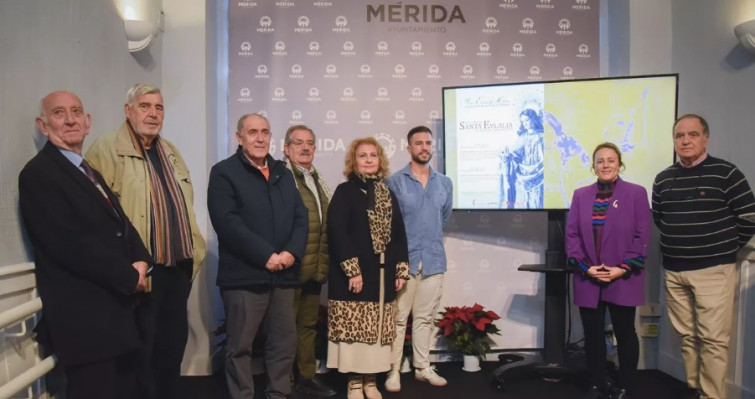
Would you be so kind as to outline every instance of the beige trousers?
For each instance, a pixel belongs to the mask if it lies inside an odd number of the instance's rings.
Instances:
[[[413,318],[411,335],[413,352],[413,367],[423,369],[430,366],[429,354],[435,328],[435,319],[437,315],[443,288],[444,273],[424,277],[420,274],[416,275],[410,275],[403,290],[398,293],[397,300],[396,331],[396,338],[392,345],[392,369],[400,371],[408,317],[411,312]]]
[[[726,399],[726,378],[728,370],[728,361],[730,337],[733,322],[734,302],[737,279],[736,264],[723,264],[698,270],[681,272],[665,271],[665,295],[670,321],[681,337],[681,349],[689,387],[700,389],[703,398]]]

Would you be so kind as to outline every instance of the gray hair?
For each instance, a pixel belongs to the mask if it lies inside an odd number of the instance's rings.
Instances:
[[[140,97],[146,94],[161,94],[160,89],[156,86],[151,84],[143,83],[136,83],[128,90],[127,95],[127,104],[132,107],[135,105],[135,101]]]
[[[317,141],[316,140],[316,136],[313,131],[312,129],[305,125],[301,124],[297,125],[294,125],[288,128],[288,129],[285,135],[284,141],[284,145],[289,145],[291,140],[291,137],[292,133],[296,130],[305,130],[309,132],[312,136],[313,140]]]
[[[47,96],[46,96],[39,100],[39,118],[42,119],[45,124],[47,123],[47,120],[44,108],[44,100],[45,100]]]
[[[684,119],[691,118],[696,118],[699,122],[703,128],[703,132],[702,132],[705,137],[709,137],[709,126],[707,120],[701,116],[697,114],[690,113],[681,116],[676,119],[673,125],[672,132],[672,136],[675,131],[675,128],[680,121]]]
[[[268,126],[269,129],[270,127],[270,123],[268,119],[264,116],[259,113],[248,113],[250,114],[245,114],[240,117],[237,123],[237,132],[241,132],[242,131],[245,120],[250,117],[258,117],[264,119]]]

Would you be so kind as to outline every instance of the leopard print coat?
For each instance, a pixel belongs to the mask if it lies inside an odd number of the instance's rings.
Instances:
[[[382,309],[383,316],[381,344],[390,344],[395,338],[395,321],[396,305],[395,278],[408,279],[408,251],[404,226],[398,203],[394,195],[387,190],[376,194],[375,208],[381,212],[384,223],[377,229],[370,227],[370,217],[376,217],[375,213],[368,214],[368,201],[366,192],[359,183],[351,179],[337,187],[331,200],[328,213],[328,233],[331,264],[329,270],[328,294],[329,298],[328,339],[334,341],[376,343],[379,335],[379,316]],[[358,295],[348,290],[349,279],[357,274],[362,276],[363,290]],[[384,270],[384,285],[380,286],[380,270]],[[385,300],[381,309],[379,302],[381,289]],[[384,262],[381,266],[381,256],[375,249],[383,249]],[[385,203],[380,206],[377,202],[381,196]],[[378,230],[381,237],[374,236]],[[384,211],[389,211],[386,219]]]

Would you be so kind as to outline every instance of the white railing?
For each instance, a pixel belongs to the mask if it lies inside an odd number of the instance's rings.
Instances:
[[[53,369],[56,363],[56,359],[54,355],[38,361],[31,367],[15,376],[0,387],[0,399],[5,399],[13,397],[22,390],[27,389],[29,398],[33,397],[32,385]],[[0,332],[8,327],[20,322],[22,331],[18,333],[3,332],[4,337],[18,337],[22,338],[26,336],[26,320],[34,315],[42,309],[42,303],[40,298],[34,297],[30,300],[0,313]],[[0,267],[0,281],[5,281],[29,274],[35,269],[33,263],[27,263]],[[22,284],[22,289],[34,291],[34,284]]]
[[[0,267],[0,277],[2,277],[18,273],[29,272],[34,270],[34,263],[30,262],[21,263],[20,264],[4,266]]]
[[[40,298],[34,298],[34,299],[0,313],[0,330],[15,323],[26,319],[42,309],[42,303]]]
[[[0,398],[5,399],[11,398],[11,396],[29,386],[52,370],[55,365],[57,359],[53,356],[49,356],[31,368],[28,369],[1,387],[0,388]]]

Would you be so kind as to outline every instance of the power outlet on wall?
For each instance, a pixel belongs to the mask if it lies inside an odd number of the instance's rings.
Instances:
[[[641,329],[640,334],[642,337],[658,337],[659,331],[659,323],[642,323],[641,325]]]
[[[647,303],[644,305],[639,307],[639,315],[645,317],[660,317],[662,314],[661,304],[657,303]]]

